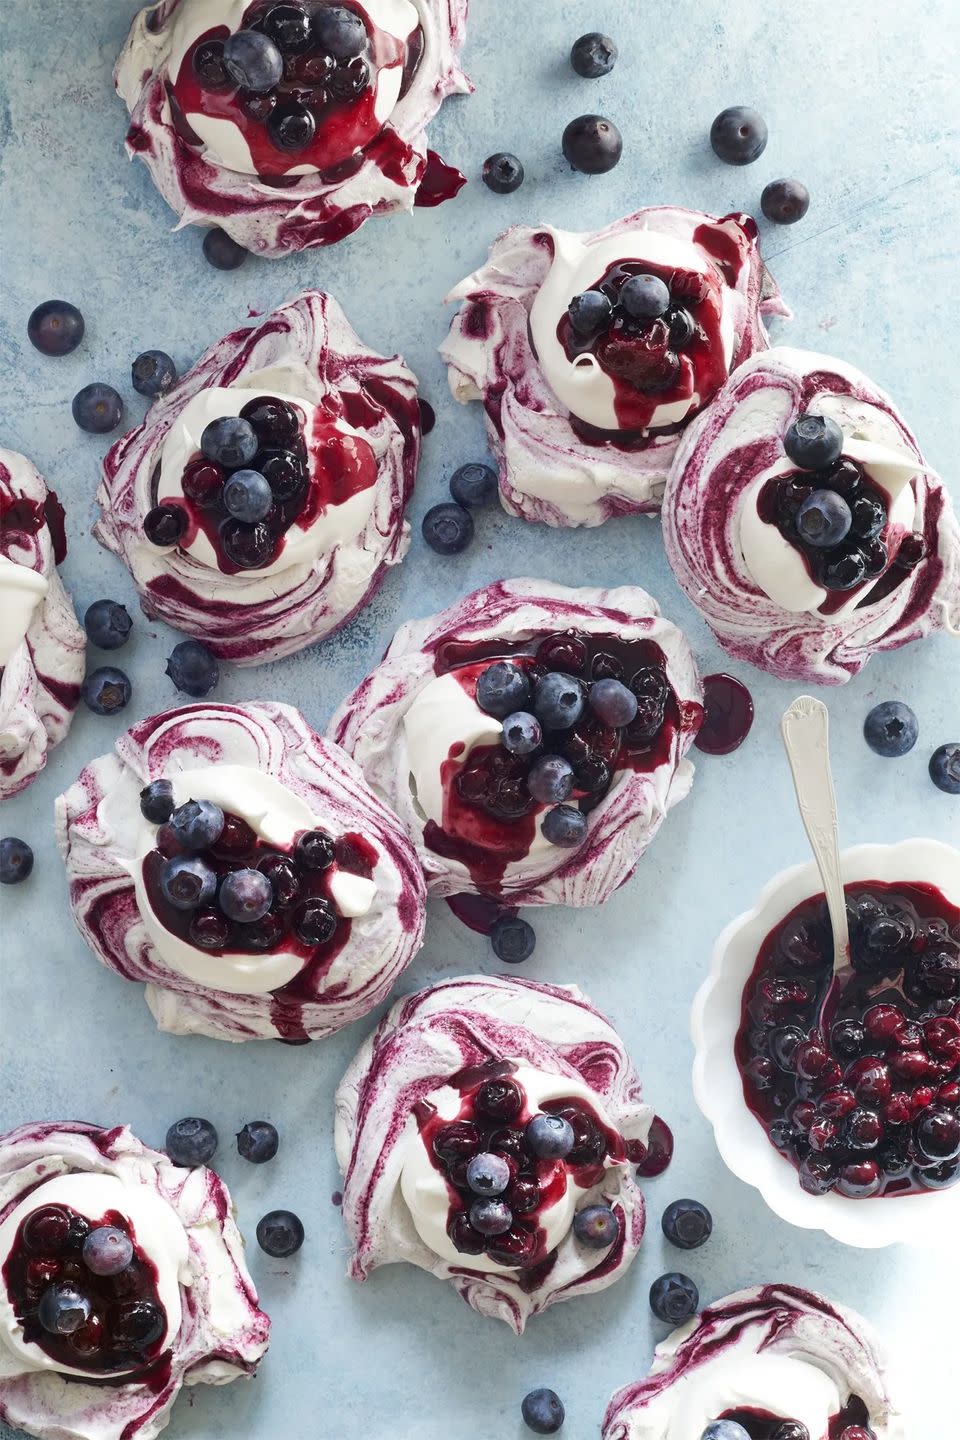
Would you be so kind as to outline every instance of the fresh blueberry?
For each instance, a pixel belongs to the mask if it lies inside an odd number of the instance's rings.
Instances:
[[[490,467],[479,463],[472,463],[459,467],[450,479],[450,491],[454,501],[464,508],[471,509],[484,507],[494,499],[497,493],[498,485],[497,473]]]
[[[559,848],[574,848],[581,844],[587,833],[588,825],[587,815],[573,805],[559,804],[547,812],[541,823],[541,832],[546,840]]]
[[[316,872],[326,870],[332,864],[335,857],[335,846],[332,837],[323,830],[315,829],[301,834],[297,840],[295,850],[297,862],[307,869]]]
[[[527,1144],[536,1156],[545,1159],[564,1159],[575,1145],[575,1134],[568,1120],[558,1114],[535,1114],[526,1126],[525,1133]]]
[[[548,1435],[557,1433],[562,1427],[565,1417],[565,1409],[556,1392],[548,1388],[537,1388],[526,1395],[521,1404],[521,1415],[526,1426],[537,1434]]]
[[[536,944],[536,936],[532,926],[520,917],[513,915],[502,915],[494,922],[490,934],[491,944],[497,958],[506,964],[521,964],[531,957]]]
[[[273,495],[269,482],[260,472],[250,469],[240,469],[231,474],[224,487],[223,504],[228,513],[237,519],[246,523],[253,524],[265,518],[273,504]]]
[[[262,94],[274,88],[283,77],[283,57],[276,43],[264,32],[242,29],[227,37],[224,42],[223,53],[223,64],[232,81],[239,87],[256,94]]]
[[[19,884],[27,879],[32,872],[34,864],[34,854],[29,844],[17,837],[7,836],[0,839],[0,884],[9,885]]]
[[[864,723],[863,732],[867,743],[877,754],[891,758],[899,757],[909,752],[916,743],[919,731],[918,720],[912,709],[901,701],[882,702],[869,711]]]
[[[813,491],[800,505],[795,520],[795,528],[800,538],[808,544],[823,549],[829,549],[841,543],[849,533],[852,521],[850,508],[842,496],[831,490],[822,489]]]
[[[614,1211],[608,1205],[594,1204],[585,1207],[575,1214],[573,1225],[574,1234],[579,1243],[590,1249],[607,1249],[620,1235],[620,1223]]]
[[[806,470],[816,470],[835,464],[841,457],[844,439],[843,431],[839,424],[829,416],[811,413],[806,413],[791,424],[784,438],[784,448],[789,459],[800,468]]]
[[[210,421],[201,434],[200,445],[201,451],[205,458],[229,470],[236,470],[249,466],[255,457],[259,448],[259,441],[255,430],[249,421],[240,417],[227,416]]]
[[[297,1252],[302,1246],[305,1236],[303,1224],[295,1213],[285,1210],[274,1210],[263,1216],[257,1225],[256,1234],[258,1243],[263,1251],[274,1258],[286,1258]]]
[[[540,678],[536,685],[534,695],[534,711],[544,727],[548,729],[564,729],[573,726],[583,713],[585,702],[584,688],[579,680],[563,672],[551,671]]]
[[[532,765],[527,777],[527,788],[534,799],[543,804],[554,805],[560,804],[568,798],[573,788],[574,774],[571,764],[560,756],[548,755],[540,758]]]
[[[169,821],[170,831],[178,846],[184,851],[199,852],[215,844],[223,832],[225,821],[224,810],[212,801],[191,799],[174,811]]]
[[[297,937],[309,946],[318,946],[327,943],[335,933],[337,926],[337,913],[329,900],[322,896],[315,896],[307,900],[297,913],[295,926]]]
[[[148,350],[138,355],[131,365],[133,390],[147,397],[154,398],[165,395],[177,378],[176,365],[170,356],[161,350]]]
[[[960,795],[960,743],[948,743],[939,747],[931,756],[928,767],[931,780],[942,791],[951,795]]]
[[[202,859],[193,855],[178,855],[165,860],[160,873],[160,888],[167,902],[178,910],[191,911],[211,903],[216,893],[216,874]]]
[[[215,268],[225,271],[233,270],[244,264],[249,252],[235,241],[221,227],[214,227],[206,231],[203,239],[202,248],[205,259]]]
[[[751,1440],[750,1433],[736,1421],[725,1419],[720,1419],[709,1424],[702,1433],[700,1440]]]
[[[422,526],[423,537],[430,548],[439,554],[450,555],[462,552],[472,541],[474,534],[474,521],[469,511],[461,505],[453,502],[442,502],[431,507],[423,517]]]
[[[28,338],[35,348],[49,356],[61,356],[72,352],[80,343],[84,335],[85,323],[81,312],[69,302],[58,300],[52,300],[39,304],[30,314],[27,325]]]
[[[146,514],[143,524],[144,533],[150,543],[162,548],[167,548],[178,544],[188,529],[188,515],[183,506],[176,503],[166,503],[155,507]]]
[[[113,666],[103,666],[95,669],[87,674],[83,682],[81,691],[84,701],[90,710],[97,715],[106,716],[117,714],[129,703],[132,693],[131,681],[123,671]]]
[[[600,78],[610,73],[614,67],[618,56],[617,46],[611,38],[599,32],[590,32],[579,37],[572,46],[570,60],[573,70],[583,78]]]
[[[258,1164],[268,1162],[276,1156],[279,1146],[279,1136],[275,1127],[267,1121],[258,1120],[253,1122],[248,1122],[237,1135],[237,1148],[240,1156],[251,1163]]]
[[[756,160],[766,147],[768,135],[767,124],[758,112],[748,107],[734,106],[726,109],[716,116],[710,129],[710,142],[716,156],[726,163],[734,165],[746,165]]]
[[[313,17],[314,40],[319,49],[339,60],[348,60],[363,53],[367,45],[367,32],[363,22],[358,14],[344,6],[327,6],[316,10]]]
[[[87,636],[91,643],[103,650],[116,650],[126,644],[132,627],[132,620],[126,608],[117,602],[107,599],[100,599],[89,606],[84,617],[84,625]]]
[[[521,711],[509,715],[504,719],[502,744],[509,753],[523,756],[531,754],[538,749],[542,741],[542,729],[538,720],[530,713]]]
[[[495,194],[509,194],[519,189],[524,179],[524,167],[518,157],[508,152],[497,152],[488,157],[483,163],[481,175],[484,183]]]
[[[578,334],[587,337],[597,335],[609,324],[612,314],[612,304],[608,296],[601,291],[595,290],[588,290],[573,297],[568,306],[568,314],[571,326]]]
[[[506,1159],[499,1155],[484,1152],[473,1157],[467,1165],[466,1176],[468,1186],[475,1194],[486,1197],[501,1195],[509,1186],[511,1179],[511,1171]]]
[[[195,1168],[208,1164],[216,1152],[219,1143],[216,1129],[208,1120],[196,1117],[186,1117],[171,1125],[166,1134],[164,1147],[169,1158],[174,1164],[186,1168]]]
[[[498,661],[485,669],[478,678],[475,691],[477,705],[486,713],[502,719],[526,708],[531,701],[531,689],[528,677],[520,667],[509,661]]]
[[[178,690],[195,698],[203,698],[218,684],[220,676],[218,661],[200,641],[186,640],[177,644],[168,658],[165,671]]]
[[[110,1224],[94,1228],[87,1236],[82,1246],[82,1260],[89,1271],[98,1276],[114,1276],[127,1269],[133,1258],[134,1249],[131,1238],[122,1230]]]
[[[489,1198],[475,1200],[470,1208],[469,1214],[470,1222],[481,1235],[494,1236],[505,1233],[511,1226],[513,1218],[510,1208],[503,1200]]]
[[[90,1300],[69,1284],[49,1286],[42,1295],[37,1311],[37,1318],[42,1328],[50,1334],[59,1335],[72,1335],[91,1318],[92,1308]]]
[[[781,179],[769,183],[763,190],[761,196],[761,209],[764,216],[773,223],[789,225],[801,220],[807,213],[810,201],[809,191],[800,181],[789,179]]]
[[[701,1202],[690,1199],[681,1199],[669,1204],[662,1217],[662,1230],[668,1241],[675,1246],[682,1249],[695,1249],[705,1243],[712,1233],[713,1221],[709,1210]]]
[[[82,388],[74,397],[72,403],[72,414],[77,426],[88,433],[103,434],[111,432],[119,425],[123,412],[123,400],[114,388],[102,382],[94,382]]]
[[[699,1292],[693,1281],[687,1276],[673,1271],[660,1277],[651,1286],[649,1299],[651,1308],[659,1320],[675,1326],[684,1323],[696,1314],[699,1304]]]
[[[583,115],[570,122],[563,132],[562,149],[565,158],[574,170],[589,174],[606,173],[615,167],[621,158],[623,145],[621,134],[612,121],[600,115]]]
[[[605,725],[615,728],[619,728],[630,724],[637,715],[638,705],[637,697],[625,684],[615,679],[599,679],[591,685],[588,696],[588,702],[591,709]]]
[[[619,293],[620,304],[630,317],[636,319],[654,319],[663,316],[669,308],[671,298],[669,288],[659,277],[649,274],[633,275],[623,283]]]
[[[283,3],[272,6],[261,23],[261,27],[285,56],[304,53],[312,47],[312,37],[310,17],[307,11],[299,5]]]
[[[140,807],[142,815],[150,822],[158,825],[165,824],[171,817],[175,809],[172,781],[162,778],[151,782],[140,791]]]
[[[267,133],[276,147],[284,151],[295,152],[306,148],[313,140],[316,130],[316,120],[313,112],[295,103],[279,106],[271,112],[267,121]]]
[[[269,910],[273,900],[273,887],[268,877],[256,869],[240,869],[228,873],[221,883],[218,899],[220,907],[227,918],[239,923],[251,924],[261,919]]]

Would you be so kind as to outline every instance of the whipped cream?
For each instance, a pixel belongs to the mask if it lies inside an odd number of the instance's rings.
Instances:
[[[0,554],[0,667],[6,666],[23,641],[33,620],[36,610],[48,593],[49,585],[45,577],[28,567]]]

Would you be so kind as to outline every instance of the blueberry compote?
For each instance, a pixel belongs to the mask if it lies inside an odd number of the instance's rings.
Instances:
[[[812,1436],[803,1422],[774,1415],[766,1410],[740,1408],[728,1410],[716,1418],[737,1422],[752,1440],[875,1440],[875,1433],[869,1425],[869,1411],[860,1396],[851,1396],[840,1412],[830,1418],[828,1431],[824,1437]]]
[[[225,25],[215,26],[199,37],[187,51],[173,84],[171,99],[175,126],[188,145],[201,143],[189,122],[192,114],[228,121],[239,131],[257,175],[269,182],[295,181],[294,167],[307,167],[330,179],[346,178],[384,128],[383,97],[394,102],[407,91],[423,55],[424,39],[419,26],[404,40],[379,27],[358,0],[333,5],[327,0],[297,0],[277,5],[256,0],[243,13],[241,30],[266,35],[279,52],[283,67],[279,80],[265,89],[244,89],[231,79],[224,62],[224,42],[230,35]],[[348,23],[336,23],[346,11]]]
[[[746,1100],[779,1150],[799,1168],[801,1186],[815,1196],[835,1190],[848,1197],[896,1196],[945,1188],[960,1179],[960,911],[931,885],[859,883],[847,886],[851,966],[833,986],[832,934],[822,895],[802,902],[765,939],[745,993],[736,1049]],[[824,995],[828,997],[821,1023],[817,1018]]]
[[[308,426],[299,408],[271,396],[251,398],[237,413],[253,427],[258,447],[252,458],[238,465],[216,463],[198,451],[186,465],[181,479],[182,495],[160,501],[144,518],[146,539],[159,546],[189,546],[199,531],[207,537],[216,555],[218,568],[226,573],[260,569],[274,562],[283,550],[286,535],[293,525],[304,531],[331,506],[339,505],[376,483],[377,469],[373,450],[362,437],[342,432],[334,422],[317,410]],[[261,520],[250,522],[229,514],[224,501],[225,486],[231,475],[241,471],[265,478],[273,501]]]
[[[85,1216],[59,1203],[36,1208],[22,1220],[2,1272],[6,1292],[27,1342],[37,1344],[54,1363],[99,1375],[142,1371],[158,1361],[166,1328],[166,1315],[159,1296],[157,1268],[137,1243],[130,1221],[114,1210],[98,1218]],[[111,1275],[95,1274],[84,1261],[84,1242],[92,1231],[104,1226],[115,1227],[132,1240],[132,1255],[126,1267]],[[67,1334],[49,1328],[59,1295],[74,1301],[71,1325],[81,1322]]]

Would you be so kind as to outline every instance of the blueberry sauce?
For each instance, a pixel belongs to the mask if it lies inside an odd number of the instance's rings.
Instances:
[[[833,983],[832,937],[823,895],[803,901],[766,936],[745,991],[736,1048],[746,1102],[782,1154],[799,1169],[800,1183],[812,1195],[836,1190],[847,1197],[900,1196],[944,1188],[960,1180],[960,911],[930,884],[857,882],[846,887],[851,939],[851,968]],[[818,1028],[819,1009],[830,994]]]
[[[466,177],[455,167],[448,165],[433,150],[427,150],[427,162],[416,192],[414,204],[418,208],[433,208],[455,197],[467,182]]]
[[[704,677],[704,720],[694,742],[698,749],[710,755],[727,755],[739,748],[747,738],[754,720],[754,706],[751,694],[739,680],[723,672]]]
[[[786,1417],[756,1408],[738,1408],[726,1411],[716,1418],[735,1422],[742,1426],[751,1440],[778,1440],[786,1421]],[[874,1432],[869,1426],[869,1413],[865,1404],[859,1396],[850,1396],[841,1411],[830,1418],[828,1433],[824,1440],[844,1440],[844,1433],[857,1427],[868,1437],[874,1437]],[[859,1434],[856,1440],[862,1440]]]
[[[418,401],[420,413],[421,433],[425,436],[431,433],[435,427],[436,423],[436,413],[432,405],[426,400],[421,397]]]
[[[461,923],[478,934],[489,936],[498,920],[504,916],[514,916],[518,912],[504,907],[496,898],[464,892],[460,894],[446,897],[446,902],[451,911]]]
[[[629,1142],[628,1147],[628,1157],[637,1167],[637,1175],[641,1178],[655,1178],[664,1173],[671,1163],[674,1152],[674,1137],[667,1123],[659,1116],[654,1116],[645,1147],[639,1147],[638,1142]],[[643,1154],[639,1153],[639,1148],[643,1148]]]
[[[55,563],[60,565],[66,557],[65,512],[55,492],[48,490],[42,504],[15,494],[6,488],[11,484],[10,472],[0,465],[0,552],[6,555],[19,544],[18,535],[35,536],[46,526],[50,534]]]

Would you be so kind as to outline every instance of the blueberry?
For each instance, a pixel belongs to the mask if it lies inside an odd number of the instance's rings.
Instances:
[[[888,517],[886,507],[878,498],[864,494],[855,496],[850,502],[852,520],[851,535],[858,540],[869,541],[879,536],[887,522]],[[886,559],[884,552],[884,564]]]
[[[710,1423],[702,1433],[700,1440],[751,1440],[750,1433],[736,1421],[725,1419]]]
[[[221,227],[214,227],[206,231],[203,239],[202,248],[205,259],[215,268],[226,271],[233,270],[242,265],[247,258],[249,252],[235,241]]]
[[[151,782],[140,791],[140,807],[142,815],[150,822],[158,825],[165,824],[174,813],[175,805],[172,782],[167,779],[159,779]]]
[[[214,845],[224,830],[225,818],[222,808],[212,801],[191,799],[173,812],[169,822],[171,834],[180,848],[186,851],[199,852]]]
[[[850,508],[845,500],[833,491],[823,489],[815,491],[803,501],[799,508],[794,522],[797,533],[805,543],[822,549],[829,549],[841,543],[849,533],[852,521]]]
[[[320,828],[302,833],[297,840],[295,850],[297,862],[308,870],[317,872],[325,870],[332,864],[335,857],[335,847],[332,837]]]
[[[929,775],[934,784],[945,793],[952,795],[960,795],[960,743],[947,743],[939,747],[932,755],[929,762]]]
[[[294,1254],[301,1248],[305,1237],[303,1224],[295,1213],[285,1210],[274,1210],[263,1216],[257,1225],[256,1234],[258,1243],[263,1251],[274,1258],[285,1258]]]
[[[535,932],[530,924],[518,916],[512,915],[502,915],[494,922],[490,934],[491,944],[497,958],[507,964],[517,964],[525,962],[533,953],[536,943]]]
[[[273,505],[273,495],[270,485],[264,475],[253,469],[240,469],[231,474],[224,487],[223,504],[228,513],[237,519],[246,523],[253,524],[265,518]]]
[[[0,884],[9,885],[19,884],[27,879],[32,872],[34,864],[34,853],[28,843],[16,837],[7,836],[0,839]]]
[[[220,532],[221,542],[227,557],[240,569],[257,569],[271,563],[276,551],[276,540],[269,528],[262,522],[252,525],[232,519],[225,522]]]
[[[518,157],[508,152],[497,152],[488,157],[483,163],[481,175],[484,183],[495,194],[506,194],[513,193],[522,185],[524,178],[524,167]]]
[[[164,1332],[166,1323],[164,1310],[158,1305],[148,1300],[134,1300],[121,1306],[113,1326],[113,1341],[118,1348],[130,1350],[143,1351],[156,1342]]]
[[[314,41],[319,49],[339,60],[348,60],[363,53],[367,45],[367,32],[363,22],[358,14],[344,6],[329,6],[318,9],[313,16]]]
[[[581,844],[586,835],[588,826],[587,816],[579,809],[571,805],[559,804],[547,812],[541,824],[541,832],[549,843],[561,848],[574,848]]]
[[[769,1440],[811,1440],[810,1433],[806,1425],[799,1421],[788,1420],[777,1426]],[[840,1440],[869,1440],[867,1432],[860,1429],[859,1437],[857,1432],[860,1427],[847,1427],[841,1434]]]
[[[212,1159],[218,1147],[218,1135],[214,1126],[206,1119],[195,1117],[186,1117],[171,1125],[166,1134],[164,1147],[169,1158],[174,1164],[186,1168],[194,1168],[208,1164]]]
[[[276,107],[271,113],[267,121],[267,132],[274,145],[284,151],[295,152],[306,148],[313,140],[316,130],[316,122],[313,112],[299,105],[292,103]]]
[[[126,644],[132,627],[131,617],[123,605],[108,599],[100,599],[89,606],[84,617],[84,625],[87,636],[91,643],[103,650],[116,650]]]
[[[83,682],[81,692],[85,703],[93,713],[103,716],[115,715],[129,703],[132,693],[131,682],[125,673],[117,667],[103,666],[95,669],[87,674]]]
[[[497,493],[498,485],[497,473],[489,466],[478,463],[472,463],[459,467],[450,479],[450,491],[453,498],[460,506],[470,509],[483,507],[492,502]]]
[[[167,902],[178,910],[191,911],[211,903],[216,893],[216,874],[201,858],[191,855],[178,855],[165,860],[160,873],[160,888]]]
[[[312,47],[312,34],[309,14],[300,6],[286,3],[274,5],[268,12],[261,23],[262,29],[277,46],[284,55],[302,54]]]
[[[123,1230],[111,1225],[95,1227],[87,1236],[82,1246],[82,1260],[89,1271],[98,1276],[114,1276],[127,1269],[133,1258],[133,1244],[130,1238]]]
[[[162,548],[176,546],[186,533],[189,524],[187,512],[182,505],[175,503],[167,503],[155,507],[146,514],[143,524],[144,533],[150,543]]]
[[[477,704],[485,713],[501,719],[509,716],[514,712],[524,710],[531,700],[531,688],[527,674],[511,661],[497,661],[482,672],[477,681],[475,693]]]
[[[503,1234],[509,1229],[513,1221],[512,1211],[503,1200],[489,1198],[475,1200],[469,1210],[470,1223],[481,1235],[492,1236]]]
[[[545,728],[552,729],[564,729],[573,726],[583,713],[585,702],[584,690],[580,681],[570,675],[552,670],[540,678],[536,685],[534,695],[534,711]]]
[[[168,658],[165,671],[178,690],[195,698],[202,698],[215,688],[221,678],[217,660],[201,642],[194,640],[186,640],[177,644]]]
[[[474,521],[468,510],[461,505],[453,502],[442,502],[431,507],[422,518],[422,535],[429,547],[437,553],[444,555],[460,553],[471,543],[474,535]]]
[[[91,1318],[92,1308],[90,1301],[70,1284],[49,1286],[42,1295],[37,1311],[37,1319],[44,1330],[53,1335],[72,1335]]]
[[[651,1286],[649,1299],[651,1308],[659,1320],[672,1325],[680,1325],[693,1317],[697,1312],[699,1304],[699,1292],[693,1281],[687,1276],[673,1271],[660,1277]]]
[[[261,919],[269,910],[273,900],[273,887],[268,877],[256,869],[240,869],[228,873],[221,883],[218,899],[220,908],[229,919],[238,923],[251,924]]]
[[[507,716],[503,722],[503,746],[510,753],[522,756],[531,754],[538,749],[542,741],[542,729],[536,717],[529,713],[520,711]]]
[[[279,1146],[279,1136],[277,1130],[271,1123],[261,1120],[248,1122],[237,1135],[237,1148],[240,1156],[251,1163],[258,1164],[268,1162],[276,1156]]]
[[[80,343],[84,335],[85,323],[81,312],[69,302],[58,300],[52,300],[39,304],[30,314],[27,325],[28,338],[35,348],[49,356],[61,356],[72,352]]]
[[[607,1205],[595,1204],[584,1207],[574,1215],[573,1232],[579,1243],[590,1249],[607,1249],[620,1235],[620,1223],[614,1211]]]
[[[326,943],[331,939],[337,929],[337,914],[331,902],[321,895],[307,900],[297,913],[295,928],[297,936],[307,945],[318,946]]]
[[[612,303],[607,295],[597,290],[588,290],[572,297],[567,311],[572,328],[580,335],[587,337],[597,335],[609,324],[612,314]]]
[[[621,134],[613,122],[600,115],[583,115],[570,122],[563,132],[562,149],[565,158],[574,170],[589,174],[606,173],[616,166],[621,157],[623,145]]]
[[[177,379],[176,365],[170,356],[161,350],[147,350],[136,357],[131,368],[133,389],[142,395],[153,398],[165,395]]]
[[[853,550],[825,560],[822,566],[821,581],[830,590],[848,591],[855,588],[862,583],[866,576],[866,559],[860,550]]]
[[[82,388],[74,397],[72,403],[72,414],[77,426],[88,433],[105,434],[111,432],[119,425],[123,412],[123,400],[114,388],[102,382],[94,382]]]
[[[534,799],[543,804],[558,805],[568,798],[573,788],[574,775],[571,764],[560,756],[548,755],[540,758],[532,765],[527,777],[527,788]]]
[[[274,500],[285,502],[295,498],[305,489],[307,479],[305,466],[300,456],[292,451],[280,449],[261,452],[260,459],[260,472],[267,481]]]
[[[223,63],[228,75],[237,86],[256,94],[265,93],[277,85],[283,77],[283,57],[277,45],[266,33],[242,29],[227,37],[224,42],[223,53]]]
[[[833,465],[841,458],[844,436],[841,426],[830,416],[808,413],[801,416],[791,424],[784,438],[784,448],[789,459],[801,469],[814,470]]]
[[[701,1202],[690,1199],[680,1199],[669,1205],[663,1215],[661,1224],[664,1236],[670,1243],[679,1248],[688,1250],[697,1248],[706,1242],[712,1233],[713,1221],[709,1210]]]
[[[574,1147],[575,1135],[572,1127],[567,1119],[558,1114],[535,1114],[526,1126],[525,1135],[528,1147],[538,1157],[546,1159],[564,1159]]]
[[[205,458],[229,470],[241,469],[251,464],[259,448],[259,441],[255,430],[248,420],[238,417],[227,416],[213,420],[203,430],[200,441],[201,451]]]
[[[868,714],[864,723],[863,732],[867,743],[877,754],[891,758],[902,756],[910,751],[916,743],[919,731],[917,718],[910,706],[898,701],[888,701],[875,706]]]
[[[617,46],[611,38],[599,32],[590,32],[579,37],[573,44],[570,55],[570,62],[575,72],[583,78],[600,78],[610,73],[614,67],[618,56]]]
[[[746,165],[756,160],[766,147],[768,135],[766,122],[758,112],[748,107],[737,106],[726,109],[716,116],[710,129],[710,142],[716,156],[727,164]]]
[[[591,709],[605,725],[616,729],[630,724],[637,715],[638,703],[636,696],[625,684],[615,679],[600,679],[591,685],[588,696],[588,702]]]
[[[528,1428],[538,1434],[548,1435],[557,1433],[562,1427],[565,1417],[565,1409],[556,1392],[547,1388],[537,1388],[527,1394],[521,1404],[521,1414],[524,1422]]]
[[[670,305],[671,296],[667,285],[658,277],[648,274],[634,275],[624,282],[619,293],[619,302],[628,315],[635,319],[654,319],[665,315]]]
[[[764,216],[773,223],[782,224],[792,224],[804,218],[808,210],[810,201],[809,191],[800,181],[788,179],[782,179],[768,183],[763,190],[761,196],[761,209]]]
[[[509,1186],[511,1179],[511,1170],[507,1162],[502,1156],[484,1152],[472,1158],[467,1165],[466,1176],[468,1186],[475,1194],[486,1197],[501,1195]]]

